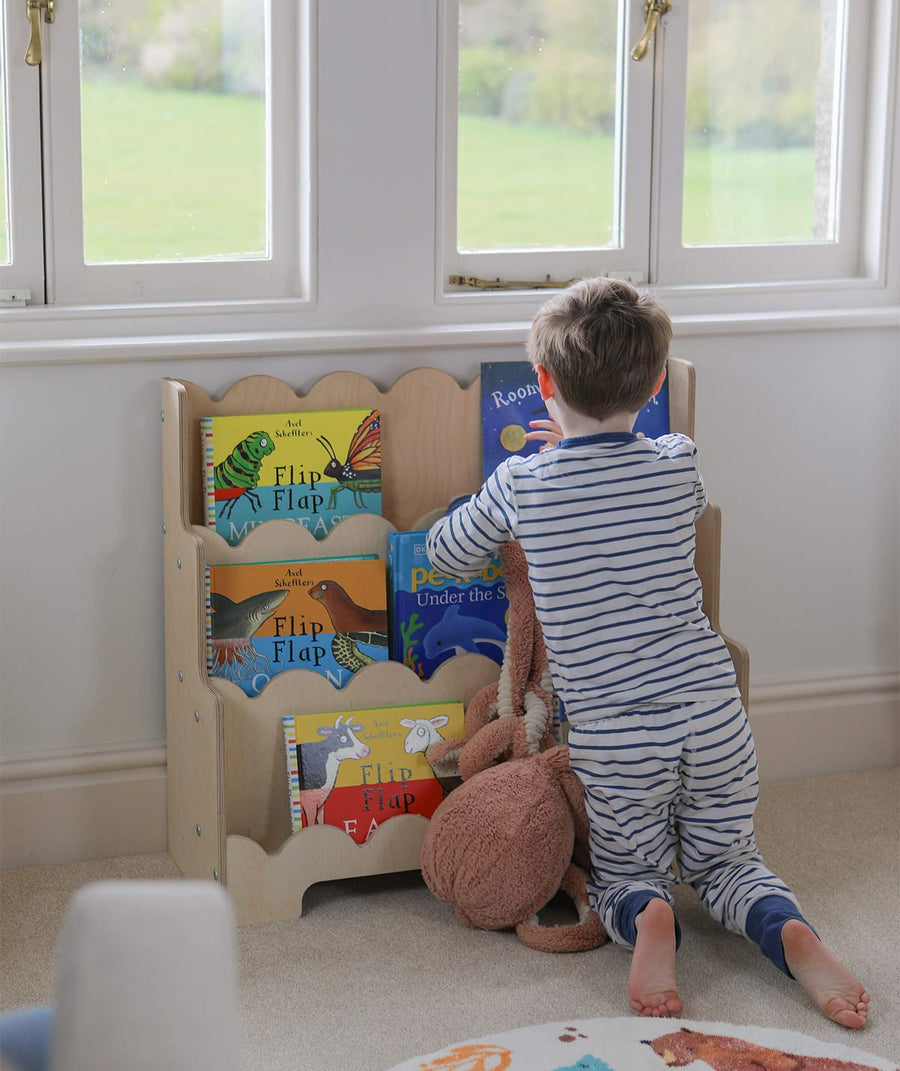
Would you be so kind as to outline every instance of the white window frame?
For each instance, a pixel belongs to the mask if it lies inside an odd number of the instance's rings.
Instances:
[[[655,186],[656,216],[652,277],[664,285],[786,282],[851,278],[859,274],[859,252],[863,207],[861,193],[863,176],[866,106],[869,90],[865,76],[871,12],[868,0],[843,0],[839,28],[840,38],[835,75],[836,97],[832,180],[837,199],[833,205],[835,236],[831,241],[785,242],[721,245],[682,245],[682,235],[688,28],[688,11],[678,0],[662,24],[661,54],[659,67],[660,89],[656,99],[657,158],[661,162]]]
[[[48,305],[83,306],[119,306],[131,303],[176,302],[221,302],[287,298],[309,299],[310,280],[309,132],[307,78],[311,56],[308,5],[274,1],[269,3],[267,61],[269,69],[267,147],[269,251],[266,257],[241,259],[215,258],[191,260],[88,264],[84,263],[81,140],[80,50],[77,3],[57,3],[55,21],[44,35],[45,62],[42,66],[46,229],[47,296]]]
[[[33,176],[40,175],[41,159],[39,109],[40,93],[38,68],[25,65],[23,58],[30,39],[30,29],[22,3],[15,6],[21,14],[19,19],[11,18],[11,8],[4,6],[5,63],[7,78],[6,113],[8,156],[8,171],[9,249],[11,264],[0,266],[0,288],[16,291],[20,295],[28,292],[31,301],[44,302],[43,216],[40,184]]]
[[[612,273],[644,282],[649,248],[650,153],[652,114],[652,65],[649,58],[639,65],[631,61],[627,52],[643,31],[643,15],[638,4],[620,0],[619,16],[620,46],[617,64],[617,98],[619,102],[615,136],[618,167],[614,213],[614,246],[565,249],[489,251],[460,251],[456,248],[458,172],[458,46],[459,0],[439,0],[440,40],[438,71],[438,166],[436,257],[436,300],[440,303],[450,288],[449,276],[456,275],[493,279],[540,279],[549,274],[554,282],[592,274]]]
[[[798,292],[806,292],[803,305],[828,305],[831,291],[845,294],[886,287],[886,232],[891,193],[891,151],[898,62],[898,9],[890,0],[847,0],[842,64],[844,73],[837,132],[836,159],[839,199],[835,207],[837,240],[829,242],[684,247],[681,243],[687,25],[686,0],[675,0],[672,11],[661,19],[654,51],[638,64],[630,60],[623,76],[630,87],[643,82],[633,69],[654,67],[656,90],[653,97],[653,159],[662,163],[651,174],[648,254],[643,262],[627,266],[637,270],[637,281],[650,283],[662,299],[683,300],[693,309],[697,300],[756,295],[762,308],[778,305],[777,292],[796,305]],[[555,250],[492,254],[482,272],[458,269],[477,255],[456,253],[456,171],[458,36],[458,0],[445,0],[442,38],[439,109],[442,131],[438,164],[438,196],[443,215],[437,238],[437,301],[449,303],[511,303],[529,292],[461,292],[447,284],[450,274],[481,274],[481,278],[540,279],[558,262],[569,268],[577,263],[578,250],[567,261]],[[572,275],[614,273],[617,266],[603,262],[600,251]],[[630,0],[631,41],[643,25],[643,2]]]

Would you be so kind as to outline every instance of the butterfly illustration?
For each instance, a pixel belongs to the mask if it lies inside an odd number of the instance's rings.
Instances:
[[[321,436],[316,439],[327,452],[330,459],[324,468],[324,475],[337,481],[331,490],[327,508],[334,509],[339,491],[346,489],[351,491],[356,507],[364,509],[363,493],[381,493],[381,457],[380,412],[372,410],[360,423],[353,436],[348,449],[346,460],[343,464],[339,461],[332,445],[326,438]]]

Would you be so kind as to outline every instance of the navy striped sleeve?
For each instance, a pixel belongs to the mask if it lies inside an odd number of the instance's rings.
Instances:
[[[516,538],[515,531],[517,517],[515,495],[507,462],[503,462],[489,478],[480,491],[432,526],[426,539],[426,553],[432,565],[450,575],[463,577],[476,575],[482,571],[486,562],[495,555],[502,544]]]
[[[655,441],[660,449],[671,458],[689,457],[694,471],[694,492],[696,507],[694,516],[696,520],[706,509],[708,502],[706,487],[704,479],[699,469],[698,451],[695,443],[686,435],[679,433],[671,433],[660,437]]]

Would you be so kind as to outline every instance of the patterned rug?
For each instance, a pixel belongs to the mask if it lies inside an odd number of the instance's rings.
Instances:
[[[527,1027],[451,1045],[430,1055],[415,1057],[395,1066],[391,1071],[607,1071],[663,1071],[667,1067],[693,1067],[695,1071],[889,1071],[898,1071],[898,1064],[847,1045],[822,1042],[801,1033],[723,1023],[629,1017],[568,1021]]]

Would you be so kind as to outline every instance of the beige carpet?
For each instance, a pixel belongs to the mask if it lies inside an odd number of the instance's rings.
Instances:
[[[556,957],[524,948],[511,934],[471,931],[458,924],[449,908],[435,900],[415,873],[313,886],[305,897],[303,919],[240,930],[239,947],[245,1068],[269,1071],[380,1071],[414,1055],[434,1051],[453,1042],[541,1022],[626,1016],[627,953],[610,945],[588,953]],[[764,784],[757,825],[759,841],[767,863],[790,883],[823,939],[862,977],[872,997],[870,1025],[853,1037],[821,1016],[795,984],[780,974],[747,942],[718,928],[700,909],[691,890],[678,890],[676,901],[685,934],[678,961],[679,987],[687,1018],[792,1030],[896,1060],[900,1054],[900,783],[897,769]],[[145,856],[63,866],[30,867],[4,872],[0,884],[0,1008],[5,1009],[52,1000],[54,945],[67,904],[74,890],[92,879],[177,876],[168,856]]]

